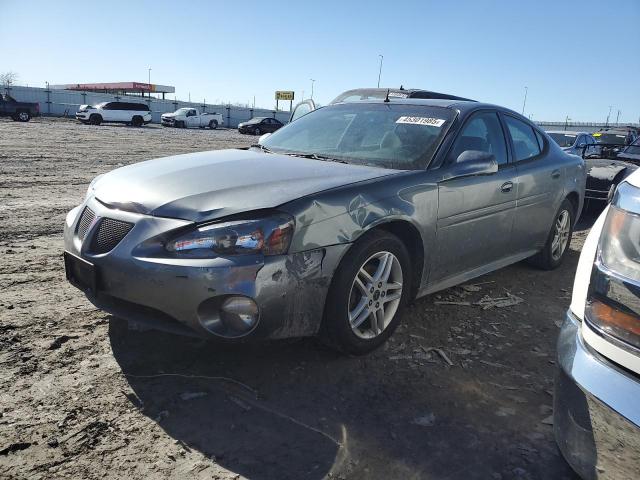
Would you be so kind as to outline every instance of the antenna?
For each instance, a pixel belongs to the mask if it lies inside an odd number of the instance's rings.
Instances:
[[[390,102],[389,97],[390,88],[389,90],[388,88],[385,99],[384,100],[385,103],[389,103]]]

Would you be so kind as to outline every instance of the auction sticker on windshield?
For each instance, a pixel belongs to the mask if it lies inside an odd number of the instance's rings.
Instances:
[[[444,119],[433,118],[429,117],[402,116],[401,116],[397,119],[395,123],[404,124],[412,124],[430,126],[441,127],[445,123]]]

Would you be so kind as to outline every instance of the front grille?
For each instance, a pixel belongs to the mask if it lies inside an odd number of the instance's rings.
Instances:
[[[98,225],[96,234],[94,235],[91,247],[91,252],[99,254],[111,251],[128,233],[133,227],[132,223],[125,222],[108,218],[103,218]]]
[[[95,219],[95,214],[89,207],[85,207],[82,213],[79,221],[77,227],[77,234],[80,240],[84,240],[89,229],[93,223]]]

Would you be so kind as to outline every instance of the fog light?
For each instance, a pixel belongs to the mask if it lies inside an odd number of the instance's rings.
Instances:
[[[224,325],[231,330],[243,333],[252,329],[258,321],[258,308],[255,302],[251,298],[240,296],[233,296],[226,299],[220,307],[221,319]]]

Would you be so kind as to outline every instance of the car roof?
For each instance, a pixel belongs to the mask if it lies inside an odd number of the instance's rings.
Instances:
[[[545,132],[550,133],[564,134],[573,135],[591,135],[591,133],[582,131],[576,131],[556,130],[548,130]]]
[[[408,89],[401,87],[397,89],[393,88],[358,88],[345,91],[336,97],[331,103],[342,103],[346,97],[357,95],[366,96],[373,96],[379,98],[384,98],[388,93],[390,98],[412,98],[435,99],[445,99],[454,100],[475,101],[470,99],[454,95],[421,89],[416,89],[412,88]]]
[[[519,114],[507,108],[497,105],[469,100],[435,99],[405,98],[396,98],[390,97],[388,102],[381,99],[372,99],[344,102],[338,103],[343,105],[350,104],[397,104],[406,105],[427,106],[456,109],[465,112],[478,109],[487,108],[503,111],[519,117],[524,118]]]

